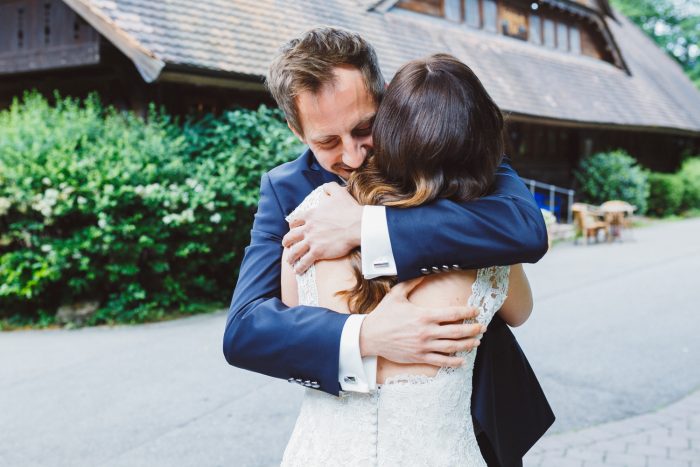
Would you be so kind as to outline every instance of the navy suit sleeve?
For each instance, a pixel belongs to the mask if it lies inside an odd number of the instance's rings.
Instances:
[[[267,173],[261,180],[260,199],[251,234],[251,243],[246,249],[227,319],[223,342],[224,355],[229,364],[278,378],[317,381],[323,391],[337,395],[340,389],[338,380],[339,348],[340,338],[347,315],[336,313],[323,308],[303,306],[289,308],[281,302],[281,262],[282,250],[281,241],[288,228],[285,218]]]
[[[468,202],[455,202],[443,199],[427,205],[407,209],[387,208],[387,220],[392,248],[400,281],[407,280],[421,275],[421,269],[457,265],[464,269],[474,269],[490,266],[537,262],[546,252],[548,247],[546,229],[543,217],[531,194],[507,161],[499,167],[492,192],[487,196]]]

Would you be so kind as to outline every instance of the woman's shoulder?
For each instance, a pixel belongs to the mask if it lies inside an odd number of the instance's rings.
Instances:
[[[323,193],[323,187],[319,186],[309,193],[299,205],[285,218],[287,222],[291,222],[295,220],[301,213],[308,211],[318,206],[320,200]]]

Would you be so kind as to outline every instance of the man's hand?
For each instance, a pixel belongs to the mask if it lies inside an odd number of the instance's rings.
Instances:
[[[362,206],[357,203],[347,190],[336,183],[328,183],[322,186],[326,196],[322,197],[318,207],[304,213],[290,225],[291,229],[283,239],[281,244],[286,248],[290,248],[286,260],[293,266],[297,274],[302,274],[315,262],[324,259],[334,259],[347,255],[351,250],[360,245],[361,235]]]
[[[461,358],[449,355],[455,352],[474,349],[480,342],[480,336],[487,328],[479,324],[464,324],[462,320],[475,318],[479,313],[474,307],[458,306],[428,309],[411,304],[407,298],[410,293],[423,279],[419,278],[395,285],[374,310],[364,319],[360,333],[360,349],[362,357],[376,355],[398,363],[415,363],[428,364],[440,367],[459,367],[464,363]]]

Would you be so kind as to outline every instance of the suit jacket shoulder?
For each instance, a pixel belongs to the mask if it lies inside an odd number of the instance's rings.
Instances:
[[[281,209],[285,216],[292,212],[312,190],[324,183],[337,180],[334,175],[324,170],[317,162],[311,151],[307,149],[296,159],[276,167],[269,171],[266,175]]]

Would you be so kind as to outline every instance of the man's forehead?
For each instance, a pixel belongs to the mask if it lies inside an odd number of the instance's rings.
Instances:
[[[307,137],[322,137],[328,135],[351,131],[356,127],[373,118],[377,108],[374,98],[367,88],[365,81],[360,71],[356,68],[338,67],[334,73],[334,79],[330,82],[326,83],[314,91],[303,91],[296,97],[296,101],[300,122]]]

